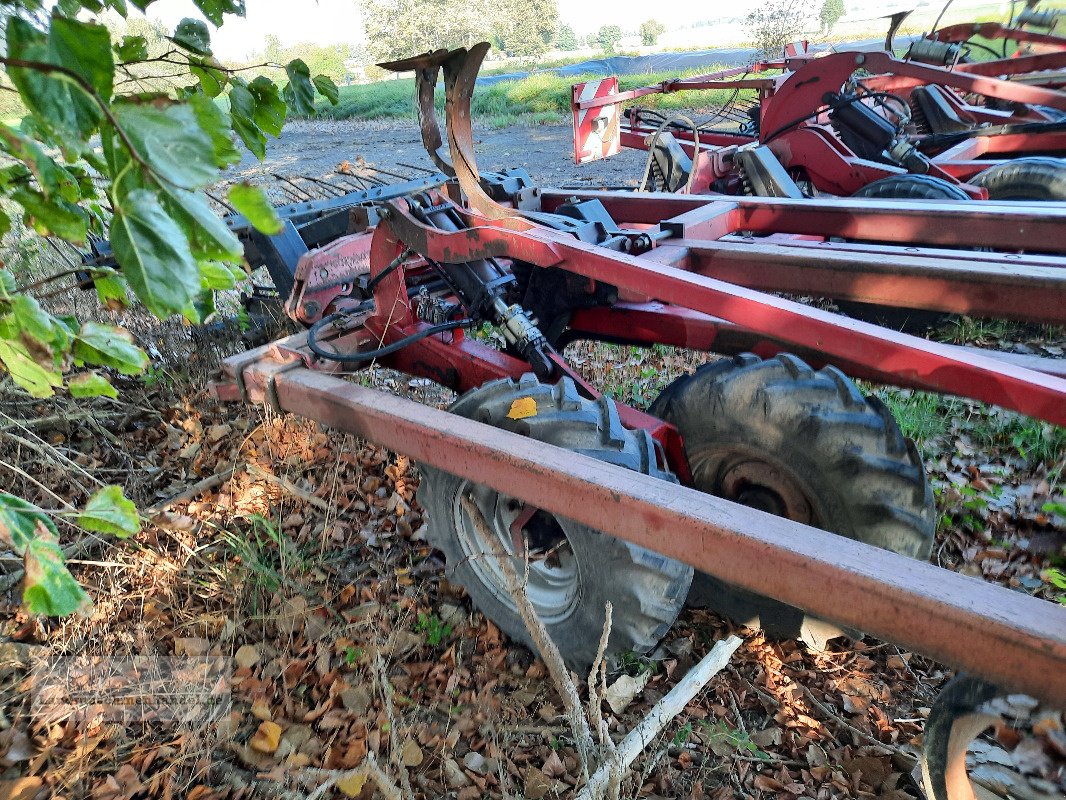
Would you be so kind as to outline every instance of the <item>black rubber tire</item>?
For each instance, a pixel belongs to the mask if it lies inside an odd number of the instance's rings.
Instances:
[[[969,196],[959,187],[934,176],[907,174],[886,177],[873,182],[856,192],[853,197],[880,199],[961,200],[970,200]],[[877,304],[841,300],[836,302],[840,311],[850,317],[907,333],[919,334],[944,322],[949,315],[936,311],[902,308]]]
[[[969,181],[973,184],[985,188],[991,200],[1024,201],[1066,201],[1066,160],[1048,157],[1027,157],[1010,160],[985,170]]]
[[[607,652],[609,658],[628,651],[644,653],[652,649],[668,631],[686,601],[694,570],[689,566],[565,518],[554,518],[570,541],[570,564],[577,566],[576,593],[568,606],[545,610],[529,595],[569,667],[586,672],[594,659],[603,625],[606,601],[613,604],[613,622]],[[581,397],[569,377],[552,386],[541,383],[531,374],[516,382],[509,379],[494,381],[464,395],[449,409],[454,413],[676,483],[673,475],[658,468],[653,440],[645,431],[628,431],[621,425],[614,403],[605,398],[595,402]],[[525,626],[501,583],[494,586],[487,570],[492,556],[477,558],[471,551],[473,540],[466,534],[471,524],[459,501],[462,492],[470,492],[491,525],[509,498],[438,469],[422,466],[418,500],[428,515],[428,540],[445,555],[449,580],[464,587],[477,608],[514,639],[534,647]],[[517,420],[507,417],[515,401],[528,398],[536,400],[536,415]],[[516,558],[515,564],[521,575],[521,562]]]
[[[877,199],[956,200],[970,200],[969,195],[958,186],[934,176],[911,174],[889,176],[873,181],[854,193],[851,197]]]
[[[785,353],[767,361],[749,354],[710,363],[670,384],[650,407],[650,413],[679,427],[697,489],[721,496],[722,473],[732,463],[723,459],[722,451],[749,455],[782,472],[802,493],[811,508],[810,525],[921,560],[929,557],[935,532],[936,518],[933,494],[916,446],[902,434],[890,411],[876,397],[865,398],[852,381],[831,366],[817,372],[797,357]],[[741,623],[761,625],[774,638],[797,638],[812,622],[800,610],[734,587],[721,580],[697,572],[690,595],[690,604],[707,606]]]

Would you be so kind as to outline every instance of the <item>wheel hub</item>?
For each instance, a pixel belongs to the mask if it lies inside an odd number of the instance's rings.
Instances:
[[[727,460],[720,474],[717,489],[714,493],[743,505],[806,524],[811,524],[815,521],[811,506],[798,482],[785,470],[764,460],[743,456]]]
[[[580,580],[579,569],[563,527],[554,515],[482,486],[466,483],[456,495],[453,510],[455,523],[465,555],[471,566],[502,603],[517,611],[490,541],[485,541],[458,501],[464,492],[472,496],[489,525],[489,532],[511,557],[516,572],[521,576],[525,570],[524,557],[527,545],[529,554],[529,570],[526,591],[531,602],[544,621],[556,621],[569,615],[577,599]]]

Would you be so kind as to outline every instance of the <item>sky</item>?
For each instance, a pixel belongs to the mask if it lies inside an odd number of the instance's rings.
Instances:
[[[363,38],[360,0],[247,0],[246,18],[228,17],[223,27],[213,32],[212,41],[216,55],[226,60],[242,60],[263,47],[265,37],[270,34],[277,36],[285,46],[307,41],[323,45],[359,43]],[[633,30],[655,13],[646,0],[614,0],[608,5],[587,0],[559,0],[560,18],[582,35],[598,30],[603,24],[617,24],[624,30]],[[876,17],[901,8],[911,8],[918,5],[940,5],[937,0],[844,0],[850,12],[856,8],[861,16]],[[158,19],[171,29],[185,16],[199,17],[192,0],[158,0],[149,7],[149,16]],[[759,0],[733,0],[727,5],[718,5],[721,12],[735,18],[758,4]],[[699,19],[715,18],[717,4],[713,2],[702,7]],[[976,0],[955,0],[954,6],[972,6]],[[610,19],[604,17],[604,7],[610,7]],[[669,19],[662,19],[670,29],[674,27]]]

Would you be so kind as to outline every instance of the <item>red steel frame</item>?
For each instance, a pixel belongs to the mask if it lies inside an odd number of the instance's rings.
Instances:
[[[602,192],[583,195],[599,199],[625,229],[649,232],[655,219],[673,236],[641,256],[606,250],[511,215],[492,219],[464,210],[470,228],[449,234],[420,224],[401,201],[392,202],[374,232],[354,236],[348,256],[315,262],[311,256],[303,273],[340,270],[322,279],[337,282],[368,252],[370,276],[378,275],[404,247],[419,253],[376,285],[374,310],[362,310],[321,338],[342,353],[399,340],[425,325],[413,317],[406,285],[425,269],[423,258],[450,264],[486,257],[519,259],[542,268],[555,267],[616,285],[628,299],[617,305],[575,313],[571,328],[580,336],[645,343],[665,341],[728,352],[743,349],[797,350],[874,379],[965,395],[1066,424],[1066,379],[960,348],[930,342],[850,320],[720,279],[720,269],[732,280],[761,286],[822,284],[825,254],[770,237],[754,251],[736,240],[736,232],[804,232],[933,245],[931,249],[896,248],[892,261],[899,269],[885,269],[887,245],[851,245],[843,277],[830,292],[864,299],[905,297],[919,307],[961,306],[985,312],[1009,307],[1018,318],[1062,322],[1066,313],[1066,209],[1037,213],[1004,205],[907,207],[895,201],[863,204],[823,201],[735,200]],[[215,387],[221,397],[265,402],[353,432],[535,505],[603,529],[736,584],[913,648],[1054,703],[1066,702],[1066,609],[870,547],[589,459],[309,370],[344,369],[312,357],[302,335],[227,361],[228,382]],[[529,370],[528,364],[455,331],[422,340],[379,362],[462,390]],[[1016,279],[989,290],[986,268],[996,254],[934,258],[938,248],[959,244],[966,230],[977,247],[998,238],[1009,248],[1041,237],[1052,256],[1018,256]],[[622,405],[621,416],[629,427],[646,427],[668,444],[664,423]],[[909,291],[910,267],[933,272],[920,297]],[[572,196],[571,192],[542,192],[541,209],[549,212]],[[667,459],[684,481],[686,470],[668,448]],[[321,313],[345,306],[339,299]]]
[[[587,244],[494,203],[478,186],[469,127],[469,91],[484,47],[450,84],[448,132],[457,179],[470,207],[455,206],[466,227],[448,232],[419,223],[404,199],[382,206],[377,226],[303,258],[289,309],[306,322],[347,310],[320,331],[319,344],[343,353],[377,348],[426,330],[412,307],[409,289],[429,273],[428,262],[459,264],[489,258],[563,270],[618,287],[620,302],[572,314],[573,336],[650,343],[669,341],[725,352],[747,349],[793,350],[876,380],[966,396],[1066,425],[1066,384],[1059,365],[1041,358],[1018,362],[900,334],[783,299],[763,291],[810,291],[835,297],[1059,323],[1066,320],[1066,208],[1031,209],[1004,204],[928,204],[918,208],[898,202],[789,201],[602,192],[581,195],[600,200],[631,245],[627,252]],[[803,608],[817,615],[895,641],[1053,703],[1066,703],[1066,609],[589,458],[318,373],[346,369],[337,362],[314,357],[303,334],[227,360],[216,394],[223,399],[263,402],[360,435],[546,510],[601,528],[740,586]],[[427,336],[379,362],[461,390],[530,370],[528,363],[454,331]],[[690,477],[676,430],[662,421],[619,403],[623,424],[647,430],[664,444],[664,460],[684,484]],[[1036,241],[1045,255],[943,252],[953,246],[1023,250]],[[353,280],[375,279],[373,308],[348,297]],[[550,213],[575,193],[533,192],[541,211]],[[568,375],[592,398],[598,393],[555,354],[556,377]],[[852,240],[842,248],[824,251],[809,243],[837,236]],[[442,55],[453,62],[466,51],[423,58],[430,65]]]
[[[816,58],[801,57],[761,62],[699,77],[673,80],[604,97],[581,100],[579,86],[574,87],[572,107],[575,118],[585,110],[622,103],[652,94],[703,89],[756,89],[762,105],[760,131],[772,151],[787,169],[804,173],[819,191],[848,196],[875,180],[907,172],[902,168],[858,158],[836,135],[823,116],[789,129],[790,124],[823,105],[825,92],[842,87],[858,69],[876,73],[861,80],[870,89],[906,95],[916,86],[930,84],[1020,103],[1066,110],[1066,94],[1052,89],[1001,80],[1007,69],[1001,62],[993,62],[997,71],[989,75],[944,69],[898,59],[887,53],[838,53]],[[987,196],[983,189],[967,185],[964,181],[996,163],[995,156],[1013,156],[1027,152],[1066,153],[1066,131],[974,137],[935,156],[928,174],[956,183],[977,200]],[[751,136],[713,131],[701,134],[699,155],[691,138],[680,134],[677,141],[694,161],[695,177],[686,191],[706,194],[717,179],[733,175],[729,148],[755,143]],[[943,94],[961,117],[979,123],[1003,124],[1024,121],[1047,121],[1047,116],[1038,110],[1023,115],[972,106],[951,90]],[[657,125],[641,119],[638,109],[620,128],[620,145],[645,151]],[[1047,66],[1066,67],[1065,52],[1012,59],[1010,66],[1020,72]],[[778,76],[746,77],[780,69]],[[580,160],[580,143],[574,140],[575,160]]]

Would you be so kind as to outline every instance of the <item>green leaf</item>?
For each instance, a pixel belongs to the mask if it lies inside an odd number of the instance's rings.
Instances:
[[[224,264],[212,261],[205,261],[200,264],[201,289],[215,291],[232,289],[235,285],[234,273]]]
[[[218,173],[215,158],[215,148],[210,135],[200,127],[196,112],[186,104],[172,104],[161,108],[155,105],[120,102],[113,106],[114,114],[138,153],[162,179],[182,188],[192,189],[207,185],[218,179]],[[111,143],[112,149],[118,143],[112,137]]]
[[[24,336],[30,336],[43,346],[48,349],[50,358],[52,345],[57,345],[61,348],[65,348],[69,341],[63,326],[53,321],[51,315],[35,300],[28,294],[16,294],[11,303],[12,315],[20,333]]]
[[[255,107],[254,118],[257,125],[266,133],[275,137],[279,136],[282,130],[287,113],[288,107],[281,95],[277,85],[264,76],[259,76],[248,85],[248,89],[255,99]]]
[[[201,13],[217,27],[223,25],[223,14],[231,14],[244,17],[245,13],[245,0],[193,0]]]
[[[120,273],[114,272],[101,275],[96,275],[93,280],[97,295],[101,302],[108,310],[117,311],[128,307],[129,303],[126,280]]]
[[[84,510],[76,519],[77,524],[86,530],[114,535],[124,539],[139,533],[141,523],[134,503],[124,496],[119,486],[111,485],[100,490],[91,497]]]
[[[119,58],[124,62],[133,62],[147,59],[149,56],[147,39],[142,36],[130,36],[128,35],[123,37],[122,42],[115,46],[115,51]]]
[[[242,157],[233,140],[233,125],[230,114],[207,96],[198,93],[190,96],[188,102],[200,126],[209,135],[213,146],[216,166],[223,168],[238,163]]]
[[[31,503],[13,495],[0,492],[0,539],[20,555],[24,552],[26,547],[38,534],[38,525],[43,525],[48,533],[58,537],[58,530],[50,518],[40,509]]]
[[[231,187],[228,196],[229,201],[238,212],[244,215],[257,230],[268,235],[275,235],[281,232],[283,225],[282,221],[262,190],[248,183],[238,183]]]
[[[89,603],[88,596],[67,569],[62,551],[54,542],[38,538],[31,542],[24,556],[26,579],[26,587],[23,593],[23,602],[31,613],[53,616],[63,616],[71,614]]]
[[[44,368],[31,356],[24,343],[10,339],[0,339],[0,361],[10,374],[13,380],[33,397],[46,398],[54,395],[53,387],[62,386],[62,376],[57,370]]]
[[[193,324],[202,324],[207,322],[212,315],[216,313],[217,309],[215,301],[215,294],[213,290],[205,289],[199,293],[184,313],[185,317]]]
[[[113,92],[114,70],[110,34],[105,26],[54,15],[51,19],[49,43],[56,62],[73,70],[87,79],[101,98],[106,102],[110,101]],[[89,98],[79,92],[75,97],[88,102]]]
[[[338,104],[339,100],[339,90],[335,83],[330,77],[321,74],[316,76],[313,80],[314,85],[318,92],[330,102],[334,106]]]
[[[36,179],[42,193],[47,198],[60,187],[61,182],[69,182],[73,180],[34,140],[21,132],[4,125],[0,125],[0,140],[4,151],[25,164]],[[67,199],[79,199],[76,197]]]
[[[230,110],[233,128],[249,150],[260,160],[264,160],[266,149],[266,136],[254,119],[256,103],[255,98],[244,83],[233,83],[229,95]]]
[[[133,343],[132,336],[124,329],[105,325],[95,322],[85,322],[75,337],[73,352],[76,359],[80,361],[113,368],[126,375],[139,374],[147,365],[148,359],[145,353]]]
[[[294,59],[285,67],[289,82],[284,91],[285,99],[290,109],[296,114],[302,116],[314,116],[314,88],[310,79],[310,70],[304,61],[300,59]]]
[[[46,131],[52,134],[68,153],[80,153],[86,150],[88,137],[94,132],[102,116],[99,109],[83,91],[69,82],[37,70],[11,67],[8,74],[35,121]],[[58,65],[58,58],[46,36],[20,17],[12,16],[8,18],[6,30],[8,56],[13,59]]]
[[[58,197],[48,198],[36,190],[22,187],[11,193],[10,198],[23,207],[25,223],[41,236],[57,236],[73,243],[84,243],[88,230],[88,218],[84,209],[64,199]]]
[[[105,377],[94,371],[88,371],[68,380],[67,386],[72,397],[79,398],[102,396],[117,398],[118,394],[115,388]]]
[[[10,300],[16,290],[17,284],[13,275],[7,269],[0,269],[0,300]]]
[[[185,18],[177,25],[173,37],[168,37],[177,45],[197,55],[206,56],[212,55],[210,44],[210,33],[205,22],[191,18]]]
[[[211,208],[205,195],[199,192],[189,192],[164,185],[161,199],[166,210],[181,227],[187,238],[192,256],[197,261],[207,260],[238,261],[243,257],[243,247],[237,237]]]
[[[111,230],[111,244],[117,260],[135,293],[155,315],[163,318],[182,311],[199,290],[199,272],[190,250],[188,241],[176,222],[165,212],[159,200],[148,190],[136,189],[124,197],[113,218]]]
[[[190,61],[190,71],[196,77],[203,92],[209,97],[213,98],[218,96],[228,83],[228,77],[224,72],[211,66],[205,61],[200,62]]]

